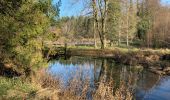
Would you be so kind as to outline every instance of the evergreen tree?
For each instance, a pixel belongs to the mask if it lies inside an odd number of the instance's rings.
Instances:
[[[121,4],[120,0],[110,0],[108,7],[108,18],[107,23],[108,21],[107,28],[107,33],[109,34],[107,34],[110,41],[114,41],[118,39],[119,39],[119,34],[120,36],[119,32],[121,31],[120,25],[121,27]]]
[[[5,65],[9,65],[10,63],[10,67],[12,67],[17,70],[24,70],[31,69],[36,67],[40,67],[44,66],[45,60],[44,62],[42,51],[44,47],[43,42],[46,35],[49,35],[48,31],[47,31],[51,24],[52,19],[56,18],[57,15],[58,17],[58,8],[59,4],[58,3],[56,7],[53,6],[51,1],[49,0],[36,0],[38,1],[32,0],[16,0],[18,1],[10,0],[1,0],[0,3],[0,33],[1,38],[0,39],[0,54],[2,55],[0,58],[0,62]]]

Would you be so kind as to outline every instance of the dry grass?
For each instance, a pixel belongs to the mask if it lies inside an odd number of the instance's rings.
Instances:
[[[88,95],[90,87],[89,80],[85,81],[85,83],[82,82],[80,78],[75,78],[71,80],[70,80],[68,85],[64,87],[60,84],[59,79],[52,76],[48,74],[44,71],[40,71],[33,79],[32,83],[37,85],[37,86],[41,87],[39,91],[37,91],[35,97],[34,95],[34,99],[39,100],[87,100],[89,99]],[[120,87],[114,91],[113,86],[114,82],[112,80],[105,82],[101,80],[96,87],[98,88],[94,91],[90,91],[90,95],[91,95],[90,99],[95,100],[132,100],[133,96],[132,97],[132,93],[125,82],[121,82]]]
[[[132,98],[132,91],[128,88],[128,84],[124,82],[121,82],[120,87],[116,89],[116,92],[114,89],[114,84],[113,80],[108,81],[104,81],[104,79],[97,83],[94,90],[91,89],[90,85],[90,81],[91,80],[87,79],[84,81],[82,81],[82,79],[78,77],[74,78],[68,82],[70,83],[65,86],[62,85],[58,78],[54,77],[47,73],[46,72],[45,70],[40,70],[42,71],[36,72],[36,75],[32,77],[32,82],[25,81],[21,79],[9,79],[1,78],[0,89],[0,99],[3,98],[3,100],[15,99],[18,100],[65,100],[112,100],[131,100]]]
[[[33,99],[38,100],[59,100],[58,95],[60,91],[60,87],[59,87],[60,85],[58,79],[54,78],[54,77],[47,73],[46,72],[45,70],[41,70],[37,72],[35,76],[32,77],[32,82],[30,83],[38,85],[36,86],[39,87],[39,90],[38,90],[33,98]]]
[[[107,82],[106,83],[102,82],[99,83],[99,87],[98,88],[93,95],[93,100],[132,100],[133,98],[133,93],[132,95],[133,91],[129,88],[130,83],[129,85],[130,80],[131,81],[130,79],[128,83],[126,83],[123,81],[120,82],[120,84],[119,88],[117,88],[115,92],[113,85],[114,84],[112,80],[111,80]]]

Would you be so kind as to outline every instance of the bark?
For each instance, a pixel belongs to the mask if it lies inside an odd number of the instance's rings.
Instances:
[[[93,14],[95,21],[94,23],[96,24],[97,33],[98,31],[100,39],[101,45],[101,49],[105,49],[106,47],[106,24],[107,12],[108,4],[108,0],[104,0],[104,4],[103,6],[103,2],[101,0],[97,0],[97,3],[96,0],[92,0],[93,10],[93,12],[94,16]],[[100,18],[97,17],[99,17],[99,12],[100,14]],[[101,21],[100,23],[99,18]],[[104,6],[104,8],[102,7]],[[101,29],[100,27],[101,25]]]
[[[96,37],[96,24],[94,20],[94,48],[97,48],[97,44]]]
[[[121,20],[119,18],[119,23],[120,21],[119,26],[119,31],[118,34],[119,32],[118,37],[118,46],[120,46],[121,42]]]
[[[97,48],[96,33],[96,29],[97,27],[96,23],[99,22],[97,20],[97,16],[96,11],[97,13],[95,6],[95,1],[93,0],[93,5],[92,3],[93,7],[93,16],[94,22],[93,23],[94,27],[93,25],[94,29],[93,28],[94,32],[94,48]]]
[[[127,10],[127,25],[126,36],[127,48],[129,45],[129,9],[128,2],[126,2]]]

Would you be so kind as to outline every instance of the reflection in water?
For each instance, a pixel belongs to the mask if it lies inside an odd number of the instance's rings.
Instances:
[[[114,89],[118,88],[120,84],[121,81],[127,82],[127,86],[128,86],[135,89],[134,97],[138,100],[164,100],[168,100],[169,97],[170,99],[170,78],[169,76],[161,78],[161,77],[150,72],[146,70],[141,70],[134,67],[136,66],[128,66],[115,64],[113,60],[109,59],[97,59],[81,57],[72,57],[69,59],[65,60],[61,59],[56,61],[51,62],[51,64],[48,70],[49,72],[59,78],[63,86],[67,86],[71,80],[75,78],[79,78],[82,82],[89,80],[89,82],[91,89],[92,90],[96,88],[95,84],[101,81],[101,80],[105,82],[109,80],[113,80],[114,84]],[[129,76],[131,80],[130,84],[129,82]]]
[[[138,87],[136,89],[136,98],[139,100],[139,99],[146,100],[169,100],[170,96],[170,76],[166,76],[161,78],[162,77],[156,76],[159,78],[152,77],[156,75],[154,74],[150,74],[149,72],[147,77],[146,75],[147,75],[146,73],[143,79],[142,77],[138,83]]]

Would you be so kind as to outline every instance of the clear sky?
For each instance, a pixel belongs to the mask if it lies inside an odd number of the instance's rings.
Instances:
[[[66,16],[75,16],[80,15],[83,9],[83,5],[84,5],[82,1],[83,0],[61,0],[62,3],[60,8],[61,12],[60,10],[60,15],[61,17]],[[57,2],[59,0],[54,0],[54,2]]]
[[[81,1],[83,0],[61,0],[62,2],[62,4],[60,8],[61,9],[60,14],[61,17],[66,16],[74,16],[81,15],[84,7],[85,6],[83,2]],[[161,0],[162,4],[170,4],[170,0]],[[54,0],[54,2],[57,2],[59,0]],[[88,0],[84,0],[86,1]]]
[[[170,4],[170,0],[162,0],[160,1],[164,4]]]

